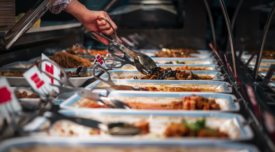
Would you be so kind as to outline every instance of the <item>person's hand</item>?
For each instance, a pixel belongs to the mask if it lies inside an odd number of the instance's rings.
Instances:
[[[109,35],[113,34],[114,32],[114,31],[108,23],[104,20],[101,19],[104,18],[108,20],[111,23],[115,30],[117,30],[117,26],[116,25],[110,18],[106,12],[102,11],[91,11],[86,8],[86,7],[76,0],[73,0],[68,6],[65,11],[71,14],[77,18],[84,26],[88,31],[95,31],[99,33],[102,31],[102,33]],[[103,44],[107,45],[110,43],[106,39],[100,36],[95,34],[95,35]],[[117,39],[121,42],[119,38]]]
[[[111,35],[115,32],[114,31],[110,25],[104,20],[101,18],[104,18],[108,20],[115,30],[117,30],[117,26],[116,25],[110,18],[106,12],[102,11],[90,11],[90,10],[83,16],[82,23],[87,30],[90,31],[95,31],[99,33],[101,32],[107,35]],[[109,43],[106,39],[96,34],[94,34],[100,41],[106,45],[110,44]]]

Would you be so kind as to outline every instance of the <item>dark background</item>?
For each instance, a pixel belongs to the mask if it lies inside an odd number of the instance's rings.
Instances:
[[[118,32],[119,36],[127,36],[134,33],[146,34],[151,39],[157,43],[161,44],[166,47],[178,47],[200,49],[208,49],[208,44],[211,40],[212,36],[209,22],[204,4],[202,0],[171,0],[174,7],[177,12],[177,15],[168,14],[158,10],[154,11],[139,11],[119,16],[112,16],[112,19],[115,21],[119,28]],[[244,0],[238,15],[235,26],[233,31],[236,50],[243,48],[244,46],[249,50],[258,50],[260,46],[260,41],[266,19],[268,15],[268,11],[255,10],[251,10],[252,7],[263,4],[268,4],[272,0]],[[226,50],[228,38],[227,31],[224,20],[218,0],[208,0],[214,20],[216,31],[217,41],[221,50]],[[57,15],[47,12],[42,18],[42,25],[57,24],[77,21],[70,14],[63,12]],[[109,0],[78,0],[92,10],[101,10],[106,6]],[[22,12],[26,12],[35,2],[35,0],[16,0],[16,13],[17,15]],[[267,37],[265,48],[268,49],[275,49],[275,44],[273,43],[274,35],[274,29],[275,25],[274,20],[270,27],[270,31]],[[226,6],[231,19],[233,15],[239,0],[225,0]],[[108,12],[111,12],[121,6],[126,6],[130,4],[129,0],[118,0],[111,8]],[[96,43],[87,36],[86,35],[84,44],[89,47],[96,48],[103,45]],[[158,19],[157,21],[151,22],[145,19],[150,15]]]

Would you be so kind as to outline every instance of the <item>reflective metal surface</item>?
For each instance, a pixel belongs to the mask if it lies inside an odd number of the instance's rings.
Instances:
[[[21,20],[18,21],[8,32],[1,41],[1,45],[5,45],[3,46],[7,49],[10,49],[13,44],[27,31],[28,31],[43,14],[48,11],[48,10],[52,5],[55,1],[56,0],[38,0],[32,8],[23,16]]]

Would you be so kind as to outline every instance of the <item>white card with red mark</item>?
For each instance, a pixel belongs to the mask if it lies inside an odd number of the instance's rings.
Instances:
[[[41,73],[37,67],[38,66],[33,66],[32,68],[27,71],[23,74],[24,77],[33,89],[38,93],[43,96],[45,96],[51,93],[54,89],[54,87],[50,85],[50,81],[48,81],[46,80],[47,76]]]
[[[104,61],[100,55],[98,54],[97,53],[96,58],[97,60],[102,67],[107,68],[107,67],[104,62]]]
[[[41,66],[42,71],[43,71],[51,75],[55,78],[59,80],[60,80],[60,74],[61,72],[59,68],[58,68],[54,65],[49,62],[43,62]],[[51,83],[56,85],[60,85],[58,81],[54,80],[54,79],[47,76],[45,79],[47,81]],[[42,53],[42,60],[46,60],[44,59],[50,60],[47,56]],[[59,89],[55,87],[54,86],[54,90],[57,92],[59,92]]]
[[[10,87],[10,86],[6,78],[2,77],[1,79],[0,77],[0,96],[1,94],[0,103],[0,114],[4,117],[6,117],[13,113],[17,112],[22,110],[22,108],[17,99],[14,93]]]

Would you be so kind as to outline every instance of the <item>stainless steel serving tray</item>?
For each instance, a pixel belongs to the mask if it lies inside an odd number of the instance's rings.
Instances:
[[[211,64],[207,65],[203,64],[157,64],[158,67],[165,68],[171,68],[173,70],[177,69],[175,68],[180,68],[186,66],[190,67],[193,68],[191,67],[202,68],[208,68],[205,70],[191,70],[194,71],[219,71],[221,70],[218,65]],[[122,67],[118,69],[120,70],[136,70],[136,67],[132,65],[125,65]]]
[[[174,142],[148,141],[144,141],[134,142],[126,140],[112,141],[108,140],[104,141],[100,141],[84,138],[77,138],[77,140],[71,138],[63,137],[42,137],[44,138],[36,137],[25,137],[21,138],[17,138],[11,139],[4,141],[0,144],[0,152],[11,152],[11,150],[23,152],[36,152],[41,150],[45,151],[58,152],[71,151],[86,152],[90,151],[97,152],[134,152],[140,151],[145,152],[187,152],[185,151],[192,152],[240,152],[259,152],[256,147],[251,145],[236,143],[226,143],[207,141],[196,141]]]
[[[186,88],[190,87],[197,88],[212,88],[221,93],[231,93],[232,91],[232,87],[228,84],[230,83],[219,81],[209,81],[199,80],[195,81],[185,80],[180,80],[176,81],[172,80],[165,80],[167,81],[161,80],[113,80],[114,83],[118,85],[127,85],[135,87],[143,87],[141,88],[150,87],[156,87],[159,89],[161,89],[165,87],[182,87]],[[108,85],[100,81],[95,81],[86,87],[86,89],[91,89],[97,87],[108,87]],[[105,94],[105,91],[98,89],[100,90],[94,90],[104,94]],[[188,92],[186,91],[180,91],[183,92]],[[207,91],[210,92],[214,92],[212,91]],[[158,91],[161,92],[163,91]]]
[[[173,63],[171,64],[217,64],[216,60],[214,59],[208,59],[192,58],[152,58],[156,63],[157,64],[166,64],[169,62],[172,62],[170,63],[169,64]]]
[[[271,66],[261,66],[259,67],[259,72],[267,72],[267,71],[269,68]],[[249,65],[248,67],[252,70],[254,70],[254,65]],[[266,70],[266,71],[261,71],[260,70]]]
[[[141,77],[146,76],[135,70],[112,70],[110,71],[109,71],[112,80],[119,79],[134,79],[134,77],[136,77],[142,81],[146,79],[140,79]],[[213,81],[220,81],[224,80],[224,78],[220,72],[210,71],[192,71],[193,74],[197,74],[199,76],[209,76],[213,77]],[[108,78],[108,74],[106,73],[101,76],[103,78]],[[188,73],[189,73],[189,71],[185,71]],[[198,80],[194,80],[192,81],[197,81]],[[174,80],[177,81],[179,80]],[[164,81],[166,81],[165,79]],[[189,80],[191,81],[193,80]]]
[[[25,61],[18,61],[20,62],[15,62],[2,66],[4,68],[26,68],[27,69],[33,66],[34,64],[35,66],[35,62]]]
[[[117,99],[124,102],[133,103],[140,103],[159,104],[164,105],[169,104],[174,101],[182,101],[184,97],[188,97],[194,95],[201,96],[205,98],[209,98],[213,99],[214,98],[217,104],[219,104],[221,109],[219,110],[210,110],[211,112],[218,111],[216,112],[225,111],[239,111],[240,106],[238,102],[236,102],[236,98],[234,95],[215,93],[195,93],[197,92],[191,93],[180,93],[150,92],[134,92],[128,91],[130,92],[111,92],[108,97],[109,98],[113,99]],[[80,108],[89,108],[87,103],[85,107],[80,107],[81,104],[88,102],[94,102],[90,100],[82,97],[76,94],[59,104],[63,108],[71,108],[75,109]],[[162,112],[170,112],[172,111],[178,113],[186,111],[184,110],[178,110],[168,109],[164,110],[148,109],[140,110],[142,109],[133,109],[130,111],[136,111],[140,112],[147,111],[153,111],[151,110]],[[116,111],[121,111],[121,109],[109,109],[107,110]],[[91,109],[94,110],[104,110],[101,108],[94,108],[96,109]],[[199,112],[203,112],[203,110],[195,110],[194,111]],[[192,111],[194,110],[188,110],[188,111]]]
[[[127,139],[130,141],[142,141],[146,140],[151,141],[169,141],[167,142],[176,141],[211,141],[215,142],[226,141],[238,141],[251,139],[253,137],[253,133],[249,125],[244,125],[245,121],[243,117],[239,114],[235,114],[212,112],[200,112],[200,113],[188,111],[179,113],[169,112],[164,113],[151,111],[152,112],[142,112],[142,113],[135,111],[124,111],[122,110],[117,112],[104,110],[100,111],[95,111],[87,109],[80,110],[60,110],[61,114],[72,116],[78,116],[98,120],[105,123],[118,122],[123,122],[132,123],[136,122],[145,121],[149,123],[149,127],[150,133],[146,134],[139,135],[133,136],[112,136],[105,132],[97,133],[93,133],[94,129],[93,129],[75,124],[69,121],[62,121],[56,122],[52,128],[48,132],[33,133],[32,136],[40,136],[41,138],[45,136],[63,136],[75,138],[78,137],[90,137],[91,139],[104,140],[114,140]],[[180,123],[184,119],[188,122],[192,122],[204,118],[205,118],[206,122],[206,126],[214,129],[218,129],[228,134],[230,138],[211,138],[189,137],[176,138],[170,137],[164,137],[163,134],[166,128],[172,123]],[[33,123],[28,124],[28,130],[40,130],[38,129],[47,126],[47,120],[46,119],[37,123],[39,121],[34,120]],[[73,135],[70,133],[73,132]]]
[[[25,79],[24,77],[7,76],[6,77],[10,85],[15,86],[29,86],[29,84]],[[74,86],[80,86],[86,81],[91,78],[93,78],[93,76],[89,77],[75,77],[69,78],[69,79]],[[29,69],[23,68],[0,68],[0,71],[26,71]],[[66,71],[76,71],[76,69],[63,69]],[[90,72],[93,72],[92,69],[87,70]],[[97,73],[100,71],[96,70]]]
[[[141,51],[141,53],[149,53],[154,54],[156,52],[161,52],[161,50],[155,49],[141,49],[138,51]],[[209,50],[197,50],[199,54],[206,54],[210,55],[213,54],[213,51]]]
[[[270,66],[271,64],[275,64],[275,60],[269,59],[262,59],[261,64],[260,62],[260,66]],[[255,59],[251,60],[252,61],[248,64],[251,65],[255,65],[256,61],[256,59]],[[249,60],[246,59],[241,61],[245,62],[243,63],[245,63]]]

